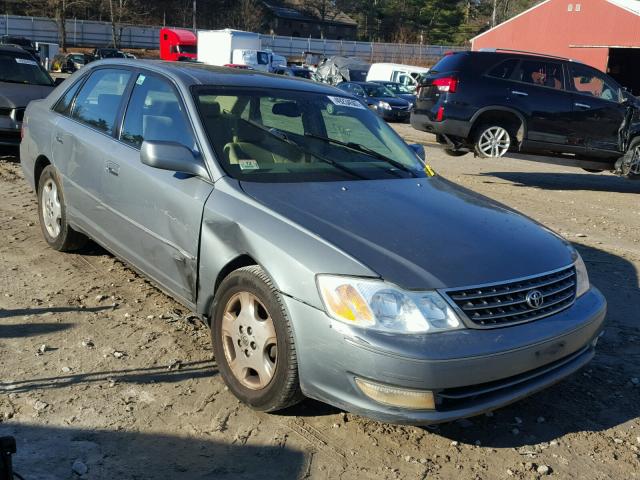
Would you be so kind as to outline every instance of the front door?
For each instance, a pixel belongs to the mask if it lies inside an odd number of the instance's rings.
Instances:
[[[626,107],[622,102],[621,91],[620,87],[603,73],[585,65],[572,63],[568,67],[570,88],[573,92],[573,107],[572,122],[575,127],[579,140],[585,147],[587,153],[598,154],[616,153],[620,151],[620,131],[626,112]]]
[[[143,73],[137,76],[126,111],[119,137],[106,157],[102,173],[109,207],[109,229],[114,232],[115,248],[119,254],[167,289],[172,294],[188,303],[195,302],[201,219],[205,202],[213,189],[213,184],[202,178],[154,168],[140,163],[140,148],[143,140],[176,142],[188,147],[194,155],[194,161],[201,161],[198,146],[181,98],[174,86],[164,77]]]

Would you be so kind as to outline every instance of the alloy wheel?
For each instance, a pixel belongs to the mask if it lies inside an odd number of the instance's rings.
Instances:
[[[235,378],[245,387],[254,390],[264,389],[273,378],[277,362],[277,337],[273,321],[269,313],[261,301],[254,294],[247,292],[239,292],[231,297],[227,303],[224,312],[221,331],[223,348],[226,361]]]
[[[62,219],[62,212],[57,187],[55,183],[52,179],[48,179],[44,185],[41,196],[41,206],[45,227],[49,235],[53,238],[57,238],[61,231]]]
[[[505,128],[498,126],[494,126],[488,128],[482,132],[477,144],[480,151],[484,156],[495,158],[501,157],[506,154],[510,146],[510,136]]]

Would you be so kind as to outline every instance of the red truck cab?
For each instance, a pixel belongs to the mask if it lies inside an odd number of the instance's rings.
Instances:
[[[175,61],[188,60],[197,60],[197,37],[192,31],[183,29],[162,28],[160,31],[160,58],[163,60]]]

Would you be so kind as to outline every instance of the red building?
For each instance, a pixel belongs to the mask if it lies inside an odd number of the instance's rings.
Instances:
[[[566,57],[581,61],[608,73],[636,94],[640,93],[640,0],[546,0],[505,22],[471,39],[472,49],[494,48],[511,49],[542,53]]]

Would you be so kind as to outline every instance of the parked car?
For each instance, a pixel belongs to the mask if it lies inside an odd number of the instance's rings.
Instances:
[[[39,62],[40,60],[36,47],[34,42],[28,38],[20,36],[10,35],[2,35],[0,38],[0,45],[13,45],[21,47],[22,49],[26,51],[35,59]]]
[[[93,59],[96,60],[115,58],[126,58],[126,55],[121,51],[117,49],[113,48],[95,48],[92,54]]]
[[[388,89],[397,96],[406,100],[413,106],[415,104],[416,96],[412,89],[407,86],[403,84],[398,82],[380,81],[375,81],[372,83],[377,83],[382,85]]]
[[[368,107],[376,112],[383,118],[388,121],[408,121],[412,105],[407,101],[397,96],[385,87],[377,83],[369,82],[343,82],[337,85],[339,89],[343,90],[359,98],[368,105]]]
[[[409,65],[389,63],[373,63],[367,74],[366,80],[370,82],[373,81],[388,81],[401,83],[412,91],[415,91],[417,85],[421,83],[422,77],[428,73],[429,68]]]
[[[64,73],[72,73],[78,70],[91,61],[86,54],[74,52],[72,53],[56,55],[53,60],[52,65],[52,70]]]
[[[185,63],[118,60],[90,63],[46,99],[28,105],[20,159],[26,180],[37,191],[39,215],[46,244],[63,252],[77,248],[89,236],[141,272],[210,324],[217,368],[232,393],[256,410],[275,411],[296,403],[305,395],[366,416],[398,423],[430,424],[478,414],[505,405],[559,381],[591,360],[607,308],[604,297],[590,283],[582,258],[567,241],[516,212],[439,177],[418,157],[423,148],[408,145],[385,123],[358,100],[334,87],[272,75]]]
[[[36,60],[27,52],[20,47],[5,45],[0,45],[0,145],[18,146],[21,139],[21,130],[24,113],[28,103],[32,100],[44,98],[53,90],[54,81]]]
[[[134,54],[127,52],[123,52],[125,58],[130,59],[137,59],[137,56]]]
[[[313,79],[313,72],[310,70],[305,68],[294,66],[289,67],[278,67],[274,68],[273,73],[280,75],[309,79]]]
[[[577,160],[589,161],[589,169],[604,170],[613,170],[617,159],[629,149],[640,149],[639,124],[637,118],[638,102],[608,75],[582,63],[561,58],[507,51],[456,52],[445,56],[431,69],[420,89],[411,121],[414,128],[435,133],[450,155],[463,155],[470,151],[481,157],[500,157],[511,151],[542,155],[570,155]]]

